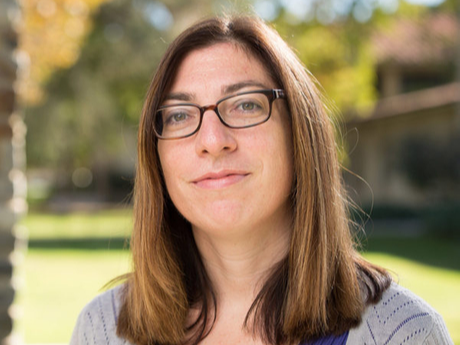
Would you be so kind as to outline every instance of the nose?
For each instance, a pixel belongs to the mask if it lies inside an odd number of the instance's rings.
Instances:
[[[237,142],[232,129],[223,124],[218,117],[214,109],[209,109],[204,112],[201,126],[197,134],[196,141],[196,151],[198,155],[209,154],[213,156],[217,156],[234,151],[237,147]]]

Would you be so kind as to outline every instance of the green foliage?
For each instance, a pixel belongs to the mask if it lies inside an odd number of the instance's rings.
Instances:
[[[400,165],[403,172],[412,183],[420,188],[428,188],[432,187],[445,189],[447,193],[450,189],[453,192],[458,191],[460,187],[460,148],[458,144],[460,141],[460,134],[445,138],[443,142],[425,137],[411,137],[407,138],[402,146],[400,157]]]
[[[429,207],[423,214],[423,219],[425,223],[427,231],[431,234],[440,238],[444,238],[453,240],[457,240],[456,244],[460,239],[460,233],[459,229],[460,225],[460,201],[440,203]]]
[[[389,204],[378,204],[372,207],[364,207],[363,213],[352,209],[351,214],[352,219],[359,225],[366,227],[366,230],[372,232],[375,230],[380,233],[390,230],[393,233],[398,232],[410,234],[412,230],[407,228],[407,224],[415,224],[416,230],[430,237],[446,240],[453,240],[453,244],[457,246],[460,239],[460,201],[458,200],[441,201],[437,200],[427,200],[428,204],[424,206],[413,206]],[[384,228],[386,224],[394,224],[393,229],[382,229],[382,224]]]
[[[364,212],[369,215],[372,220],[404,220],[418,218],[421,216],[421,212],[414,207],[390,204],[379,204],[372,207],[368,206],[364,208]]]
[[[459,4],[458,0],[444,0],[442,4],[440,4],[439,9],[441,10],[453,12],[457,12],[457,14],[460,14],[460,2]]]
[[[286,16],[281,16],[276,21],[276,27],[285,38],[297,51],[300,58],[309,70],[316,78],[324,90],[327,98],[333,101],[334,107],[344,114],[356,111],[365,110],[372,106],[377,97],[375,76],[375,62],[370,51],[370,36],[379,20],[374,23],[360,24],[351,19],[326,26],[314,22],[291,24]]]
[[[39,166],[58,167],[69,170],[79,166],[93,166],[99,162],[117,158],[118,154],[124,149],[123,136],[134,137],[145,93],[151,76],[161,55],[166,47],[160,33],[148,23],[141,11],[133,6],[130,0],[116,0],[102,7],[94,19],[94,29],[87,39],[81,51],[80,58],[75,65],[68,69],[57,72],[47,86],[48,99],[43,105],[26,110],[26,122],[28,126],[28,161],[30,166]]]

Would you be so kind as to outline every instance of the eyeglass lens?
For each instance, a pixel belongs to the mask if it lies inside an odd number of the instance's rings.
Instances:
[[[241,128],[253,126],[266,121],[270,113],[270,101],[267,94],[254,92],[232,96],[217,103],[217,107],[216,111],[224,124],[233,128]],[[155,119],[155,131],[163,138],[178,138],[187,136],[195,132],[200,125],[201,117],[201,112],[207,109],[188,104],[176,105],[166,106],[158,110]]]

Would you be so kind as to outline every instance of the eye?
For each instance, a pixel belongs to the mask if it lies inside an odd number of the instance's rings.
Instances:
[[[240,105],[241,109],[245,111],[251,111],[257,108],[258,107],[255,103],[251,102],[246,102],[241,104]]]
[[[177,112],[172,114],[168,117],[167,122],[179,122],[184,121],[186,120],[188,116],[186,113],[182,112]]]
[[[189,107],[186,106],[182,107],[175,107],[167,108],[163,110],[163,121],[164,125],[169,126],[175,126],[190,123],[188,122],[193,121],[196,116],[196,109]]]
[[[252,100],[247,100],[243,101],[238,104],[237,105],[235,109],[239,112],[251,112],[258,111],[262,108],[261,107],[256,101]]]

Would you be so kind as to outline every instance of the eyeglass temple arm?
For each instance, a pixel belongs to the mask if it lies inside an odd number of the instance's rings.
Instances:
[[[283,91],[285,90],[279,89],[274,89],[273,91],[275,99],[281,98],[285,98],[286,96],[285,92]]]

